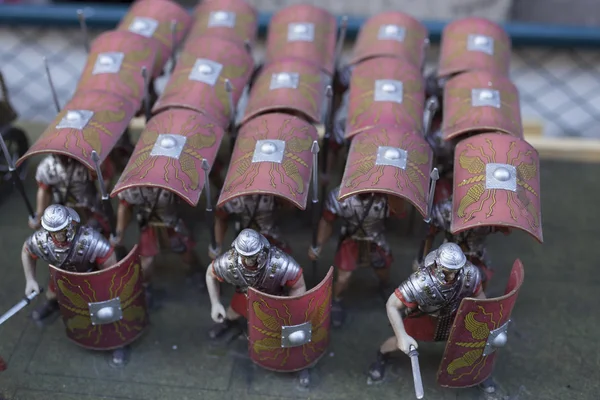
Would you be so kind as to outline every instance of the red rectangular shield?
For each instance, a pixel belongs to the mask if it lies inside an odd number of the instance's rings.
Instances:
[[[453,139],[463,134],[486,131],[500,131],[516,137],[523,138],[523,131],[518,90],[509,78],[484,71],[473,71],[461,74],[447,82],[444,91],[444,106],[442,128],[442,135],[445,140]]]
[[[151,46],[156,46],[153,41],[160,47],[153,70],[153,77],[160,76],[166,63],[171,56],[173,51],[173,45],[178,45],[182,42],[190,28],[192,23],[192,18],[185,9],[172,0],[137,0],[131,7],[117,28],[120,31],[127,31],[135,33],[144,38],[144,42]],[[172,21],[176,22],[174,39],[171,27]]]
[[[484,70],[508,77],[511,54],[511,42],[510,38],[501,26],[485,18],[470,17],[457,20],[450,23],[445,27],[442,33],[438,73],[438,77],[450,77],[451,75],[471,70]]]
[[[92,90],[106,91],[128,99],[140,110],[144,96],[144,79],[141,72],[144,66],[151,74],[160,47],[153,42],[148,43],[140,40],[139,36],[133,33],[124,31],[109,31],[100,35],[92,44],[87,63],[78,84],[76,91],[80,92]]]
[[[427,213],[429,178],[433,161],[433,152],[424,138],[419,134],[412,132],[407,132],[394,128],[373,128],[357,135],[353,138],[347,159],[339,194],[339,200],[362,193],[380,193],[402,198],[410,202],[425,218]]]
[[[266,369],[281,372],[292,372],[302,370],[315,364],[326,352],[330,339],[330,316],[332,297],[333,267],[331,267],[326,277],[317,286],[303,294],[295,297],[286,297],[269,295],[250,288],[248,292],[248,333],[250,358],[257,364]]]
[[[337,25],[336,18],[326,10],[309,4],[297,4],[286,7],[273,15],[269,26],[266,44],[266,64],[289,59],[297,59],[307,62],[332,76],[334,72]]]
[[[312,123],[318,123],[322,121],[325,108],[325,91],[331,80],[317,68],[309,64],[296,60],[274,62],[265,67],[257,78],[250,93],[242,125],[259,114],[267,112],[293,112],[300,113]]]
[[[32,156],[40,154],[60,154],[72,157],[93,171],[95,171],[95,165],[91,156],[92,149],[97,152],[101,162],[109,155],[128,126],[137,109],[131,102],[117,95],[106,92],[96,91],[78,93],[72,98],[40,137],[16,163],[17,166]]]
[[[477,134],[458,143],[455,150],[454,173],[453,206],[451,233],[455,234],[465,230],[482,226],[512,227],[527,232],[541,243],[543,241],[540,196],[540,169],[538,152],[525,140],[500,133]]]
[[[417,68],[421,68],[425,61],[429,33],[426,27],[419,21],[407,14],[395,11],[386,11],[368,19],[361,28],[355,44],[350,64],[357,64],[370,58],[381,57],[392,57],[399,58]]]
[[[179,107],[186,108],[201,112],[214,119],[221,127],[226,128],[229,122],[231,112],[227,92],[225,88],[225,80],[229,80],[233,89],[232,94],[234,105],[238,103],[253,71],[254,63],[252,56],[246,50],[243,44],[213,37],[208,40],[204,36],[193,39],[188,39],[182,52],[179,57],[176,67],[162,94],[157,101],[153,109],[156,113],[171,107]]]
[[[216,37],[229,40],[241,44],[247,43],[251,45],[256,41],[258,27],[257,12],[246,0],[203,0],[196,8],[194,14],[195,20],[188,36],[188,40],[200,37]]]
[[[122,347],[133,342],[143,334],[149,323],[146,304],[140,260],[137,245],[124,259],[108,269],[87,273],[75,273],[63,270],[50,265],[51,280],[57,289],[57,299],[66,329],[67,337],[80,346],[94,350],[110,350]]]
[[[236,197],[258,194],[273,195],[289,201],[303,211],[306,207],[313,165],[311,149],[313,143],[317,138],[316,128],[311,124],[300,118],[285,114],[264,114],[243,125],[238,134],[225,181],[217,205],[219,207]]]
[[[357,65],[354,69],[351,80],[349,94],[348,113],[345,137],[349,139],[359,133],[377,126],[396,126],[404,132],[422,132],[423,126],[423,117],[425,100],[424,81],[420,68],[413,66],[402,59],[385,57],[367,60]]]
[[[112,198],[123,190],[134,187],[158,187],[176,194],[192,206],[196,206],[198,202],[205,183],[205,174],[201,167],[203,158],[207,160],[210,166],[213,165],[224,134],[223,129],[217,125],[209,118],[202,114],[191,110],[177,109],[171,109],[158,114],[149,121],[139,139],[132,155],[119,180],[111,193]]]
[[[443,387],[460,388],[474,386],[482,382],[492,374],[498,347],[503,347],[506,342],[511,314],[524,279],[524,267],[518,258],[514,263],[504,295],[497,298],[481,299],[467,298],[463,299],[458,310],[448,338],[444,355],[437,374],[438,384]]]

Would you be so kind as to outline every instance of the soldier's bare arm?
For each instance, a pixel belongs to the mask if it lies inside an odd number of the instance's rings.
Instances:
[[[35,291],[35,292],[39,293],[40,289],[38,284],[36,280],[36,264],[37,258],[29,251],[28,244],[27,240],[23,245],[21,255],[21,259],[25,276],[26,284],[25,294],[28,295]]]
[[[407,333],[404,326],[402,315],[404,310],[408,308],[406,304],[400,299],[397,293],[393,293],[388,300],[386,306],[387,315],[398,342],[398,348],[405,353],[409,354],[411,345],[418,349],[418,343],[409,335]]]
[[[289,296],[296,296],[304,294],[306,291],[306,286],[304,277],[303,273],[302,273],[299,278],[291,287],[289,292]]]
[[[207,268],[206,277],[206,283],[209,296],[211,304],[215,304],[220,303],[220,282],[218,278],[215,273],[213,266],[214,262]]]
[[[118,207],[117,216],[116,233],[119,239],[122,239],[122,236],[131,221],[132,217],[132,206],[125,202],[126,201],[121,200]]]
[[[107,257],[102,260],[102,263],[100,263],[100,267],[101,269],[105,269],[109,268],[113,266],[117,263],[117,259],[114,250],[113,251],[112,248],[110,253]]]

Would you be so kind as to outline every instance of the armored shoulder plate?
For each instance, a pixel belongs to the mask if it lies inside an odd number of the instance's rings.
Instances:
[[[237,266],[237,254],[235,249],[231,248],[213,261],[213,269],[217,277],[232,285],[242,286],[245,282]]]
[[[95,263],[97,258],[103,258],[110,252],[111,246],[108,240],[98,231],[88,226],[82,226],[80,229],[80,233],[78,239],[74,244],[76,248],[72,256],[73,262],[86,262]]]
[[[330,212],[336,215],[341,216],[342,211],[340,202],[338,199],[340,188],[339,186],[330,191],[325,201],[325,209]]]
[[[431,275],[428,268],[423,267],[410,275],[408,279],[401,283],[398,288],[407,302],[417,304],[419,308],[430,305],[430,301],[429,300],[431,288],[436,285],[436,281]]]
[[[58,164],[54,156],[50,155],[44,158],[39,164],[36,170],[35,178],[37,182],[45,185],[52,186],[58,184],[60,181],[59,171],[57,171]]]
[[[264,279],[260,286],[265,292],[272,294],[278,294],[288,281],[295,279],[302,270],[300,266],[292,257],[276,247],[272,247],[269,255],[269,259],[265,267],[265,274]]]
[[[434,204],[432,208],[432,222],[437,228],[446,232],[449,232],[451,223],[452,215],[452,199],[450,198]]]
[[[477,288],[481,285],[482,281],[482,276],[480,270],[476,266],[469,262],[468,261],[463,270],[463,276],[464,274],[461,298],[469,297],[473,297]]]
[[[118,198],[124,201],[130,205],[139,205],[144,204],[144,199],[141,194],[140,190],[137,188],[130,188],[118,193]]]
[[[26,246],[29,252],[33,255],[45,261],[50,264],[56,261],[49,257],[50,253],[49,240],[49,236],[45,230],[41,229],[34,233],[26,239]]]

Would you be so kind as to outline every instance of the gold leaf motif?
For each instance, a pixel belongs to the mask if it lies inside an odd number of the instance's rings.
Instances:
[[[255,353],[259,354],[263,352],[269,351],[281,348],[281,340],[273,338],[268,337],[260,340],[255,341],[253,347]]]
[[[459,163],[462,169],[466,169],[469,173],[474,174],[480,174],[485,171],[486,165],[482,159],[478,157],[468,156],[465,155],[466,151],[464,151],[459,157]]]
[[[66,326],[69,331],[74,332],[77,330],[84,330],[88,329],[91,325],[91,320],[89,316],[76,315],[68,320],[66,323]]]
[[[276,318],[264,312],[260,307],[260,303],[256,300],[252,305],[255,313],[257,317],[265,327],[272,331],[281,331],[281,325]]]
[[[464,197],[460,201],[459,206],[457,210],[457,215],[462,218],[466,216],[466,209],[473,204],[474,204],[480,200],[485,191],[485,187],[483,183],[479,183],[470,187]]]
[[[124,306],[130,300],[134,293],[135,288],[139,278],[140,272],[140,268],[139,264],[131,267],[133,270],[131,277],[123,287],[119,296],[121,301]]]
[[[476,362],[481,359],[483,353],[483,349],[475,349],[477,350],[472,350],[466,353],[462,356],[454,360],[448,364],[447,371],[451,376],[458,370],[462,368],[472,366]]]
[[[146,314],[144,308],[140,306],[130,306],[122,311],[123,317],[123,319],[129,322],[131,322],[142,323],[145,319]]]
[[[83,299],[80,295],[72,291],[67,287],[66,283],[62,280],[58,280],[57,284],[62,294],[64,294],[67,299],[76,307],[80,309],[88,310],[88,302]]]

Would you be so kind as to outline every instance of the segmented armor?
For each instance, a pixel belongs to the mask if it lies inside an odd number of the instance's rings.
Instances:
[[[269,237],[281,243],[286,243],[283,239],[279,228],[276,224],[275,212],[277,211],[278,205],[275,197],[270,195],[249,195],[235,198],[223,205],[224,211],[228,214],[238,215],[241,219],[242,229],[249,228],[255,230],[261,234]]]
[[[385,235],[385,227],[384,222],[390,215],[387,198],[387,196],[375,195],[372,200],[369,195],[363,200],[357,195],[349,197],[341,201],[338,200],[340,186],[330,192],[325,202],[325,210],[345,220],[344,234],[350,238],[357,241],[367,241],[375,243],[387,252],[390,251]],[[370,208],[367,208],[371,202]]]
[[[53,195],[53,202],[65,205],[74,208],[82,208],[90,210],[95,213],[101,212],[100,201],[95,183],[91,176],[90,171],[82,164],[74,160],[65,166],[54,156],[51,155],[44,158],[37,168],[35,178],[37,182],[51,188]]]
[[[278,248],[270,246],[266,243],[257,260],[257,268],[252,270],[245,268],[241,261],[241,257],[233,247],[213,261],[213,271],[218,278],[237,287],[239,291],[246,293],[249,286],[258,290],[269,294],[276,295],[282,294],[284,288],[287,282],[295,280],[302,271],[300,265],[291,257]]]
[[[445,233],[447,241],[453,242],[459,245],[466,256],[470,259],[476,258],[480,260],[489,268],[489,261],[486,252],[486,243],[487,235],[493,233],[493,227],[480,227],[467,230],[454,235],[450,234],[450,230],[452,214],[452,199],[451,197],[435,204],[432,208],[432,223],[437,229]]]
[[[334,121],[334,125],[333,134],[331,138],[334,141],[339,145],[343,145],[345,141],[345,137],[346,121],[348,113],[349,91],[346,91],[343,96],[341,104],[335,114]]]
[[[26,247],[30,254],[45,261],[49,264],[71,272],[88,272],[94,270],[97,266],[97,260],[104,258],[111,252],[111,246],[107,239],[99,232],[88,226],[80,226],[72,241],[65,247],[59,246],[55,243],[48,232],[43,229],[38,230],[27,239],[26,243]]]
[[[434,340],[439,341],[447,339],[457,310],[463,298],[472,297],[476,294],[482,282],[482,276],[480,270],[468,261],[463,268],[456,276],[455,280],[451,283],[446,283],[438,278],[435,263],[435,251],[428,254],[423,265],[397,288],[407,303],[415,303],[419,311],[437,318],[437,325]]]
[[[178,198],[172,192],[158,188],[150,187],[137,187],[124,190],[118,194],[118,198],[130,205],[137,207],[138,219],[146,222],[152,226],[175,228],[181,223],[177,211]]]

